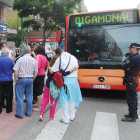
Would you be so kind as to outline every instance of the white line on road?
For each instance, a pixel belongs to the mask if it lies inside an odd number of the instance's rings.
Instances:
[[[92,134],[91,136],[91,140],[119,140],[119,136],[118,127],[116,113],[108,113],[102,112],[98,112],[97,111],[96,116],[93,128]]]
[[[69,125],[70,124],[66,124],[59,122],[60,117],[61,119],[62,110],[61,108],[56,112],[53,122],[48,122],[45,126],[43,130],[42,130],[40,134],[38,134],[37,138],[34,140],[61,140],[63,137]]]

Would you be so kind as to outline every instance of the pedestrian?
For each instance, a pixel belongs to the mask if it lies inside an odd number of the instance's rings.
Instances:
[[[15,59],[15,63],[20,57],[20,48],[16,48],[15,57],[14,56]]]
[[[6,45],[3,41],[3,43],[0,43],[0,55],[1,57],[1,52],[4,47],[6,47]]]
[[[56,55],[55,51],[56,49],[55,47],[52,51],[52,56],[55,56]]]
[[[36,48],[34,43],[31,43],[31,47],[30,45],[31,49],[31,56],[34,58],[36,58],[35,49]],[[34,96],[33,94],[33,99],[32,103],[35,104],[37,103],[37,96]],[[38,44],[37,45],[38,47]]]
[[[45,68],[49,67],[48,66],[48,60],[46,59],[45,52],[45,48],[43,46],[39,46],[37,49],[36,59],[38,64],[38,74],[33,84],[33,95],[36,96],[37,96],[37,101],[38,105],[34,107],[37,107],[32,109],[34,110],[32,111],[39,111],[41,110],[42,102],[42,96],[44,84],[45,73],[46,75],[45,70]]]
[[[15,55],[16,51],[14,47],[12,49],[12,58],[15,59]]]
[[[82,98],[80,89],[77,78],[78,71],[77,70],[62,78],[64,78],[64,84],[66,84],[67,88],[67,93],[65,93],[64,87],[61,87],[61,91],[58,100],[58,102],[62,108],[62,119],[61,117],[60,122],[68,124],[71,119],[71,121],[75,119],[75,107],[78,107],[80,102],[82,101]],[[61,55],[61,56],[57,58],[57,59],[52,67],[49,66],[48,68],[51,74],[53,74],[55,72],[59,71],[60,60],[61,58],[61,68],[63,71],[67,67],[66,71],[71,71],[74,67],[78,67],[78,62],[76,58],[72,55],[70,53],[64,52],[61,48],[57,48],[55,51],[55,53]],[[69,61],[70,59],[70,63]],[[69,65],[67,64],[69,63]],[[68,68],[67,66],[68,65]]]
[[[35,45],[33,44],[31,44],[30,48],[31,46],[31,55],[34,59],[36,57],[35,50]]]
[[[40,45],[39,41],[38,43],[37,41],[35,47],[34,53],[35,52],[36,55],[37,53],[37,49]]]
[[[9,49],[5,47],[1,50],[2,57],[1,55],[0,58],[0,113],[2,112],[3,98],[4,94],[6,94],[6,101],[7,105],[6,109],[6,113],[9,113],[13,111],[12,106],[13,108],[13,102],[12,104],[13,96],[13,80],[12,76],[14,64],[14,62],[9,56]]]
[[[49,62],[50,62],[53,55],[51,50],[49,46],[48,49],[46,51],[47,57]]]
[[[46,83],[46,85],[44,91],[43,97],[43,101],[40,114],[39,119],[41,122],[43,119],[44,113],[47,105],[50,99],[51,106],[50,109],[50,120],[51,122],[54,118],[54,115],[57,102],[58,98],[56,99],[54,105],[53,103],[54,99],[53,98],[50,94],[50,82],[51,82],[53,77],[55,73],[51,74],[50,74],[49,70],[47,75],[48,77]],[[66,71],[61,70],[61,73],[66,76],[67,75],[68,75],[74,71],[75,71],[79,68],[77,67],[75,67],[70,71],[64,72]],[[56,60],[59,56],[60,55],[56,55],[54,56],[53,57],[51,61],[50,60],[49,66],[52,67]]]
[[[24,53],[23,57],[19,58],[15,65],[13,69],[14,70],[15,86],[15,93],[17,105],[16,108],[16,112],[15,117],[23,119],[23,103],[24,95],[25,93],[26,101],[26,110],[25,115],[29,117],[31,116],[32,112],[32,105],[33,87],[33,82],[37,75],[38,71],[37,63],[35,59],[31,57],[30,52],[31,54],[31,51],[30,46],[25,46],[23,49],[23,53]]]
[[[129,48],[129,52],[130,52],[132,56],[131,55],[127,61],[126,60],[123,66],[122,67],[123,70],[125,70],[125,73],[124,82],[122,83],[126,84],[126,100],[128,105],[128,109],[129,113],[123,116],[126,117],[122,119],[122,121],[127,122],[136,122],[136,119],[138,119],[138,116],[137,111],[138,107],[137,96],[136,89],[139,83],[139,79],[140,63],[140,57],[139,53],[140,45],[136,43],[132,43]]]
[[[4,90],[4,93],[2,99],[2,108],[6,108],[7,107],[5,103],[6,95]],[[1,52],[4,47],[6,47],[6,43],[2,42],[4,43],[0,43],[0,55],[1,57]],[[8,55],[8,57],[9,57],[9,56]]]
[[[34,59],[36,57],[35,50],[35,44],[34,43],[30,43],[31,51],[31,55]],[[33,99],[32,104],[36,104],[37,102],[37,97],[35,96],[33,96]],[[26,99],[24,99],[24,102],[26,102]]]

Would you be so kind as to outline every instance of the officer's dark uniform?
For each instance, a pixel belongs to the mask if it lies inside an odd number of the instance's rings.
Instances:
[[[138,105],[137,100],[137,96],[136,89],[139,83],[139,79],[140,63],[140,57],[139,53],[134,54],[133,56],[129,57],[129,58],[122,67],[123,70],[125,70],[125,75],[124,80],[126,84],[126,99],[128,106],[129,110],[129,114],[124,116],[127,118],[122,119],[122,121],[126,121],[128,122],[130,121],[135,122],[138,116],[137,113],[137,109]],[[140,45],[135,43],[132,43],[129,48],[140,48]]]

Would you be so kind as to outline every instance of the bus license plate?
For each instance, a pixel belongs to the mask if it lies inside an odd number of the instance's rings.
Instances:
[[[110,89],[110,85],[93,85],[93,88],[97,88],[104,89]]]

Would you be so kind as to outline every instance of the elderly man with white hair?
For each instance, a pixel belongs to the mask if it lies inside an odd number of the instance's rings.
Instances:
[[[9,113],[13,111],[12,106],[13,106],[12,102],[13,98],[13,81],[12,76],[14,64],[14,62],[9,56],[8,58],[9,54],[9,49],[5,47],[1,50],[2,57],[1,55],[0,58],[0,114],[2,111],[2,104],[3,96],[5,95],[3,95],[5,91],[6,97],[7,106],[6,109],[6,113]]]
[[[29,117],[31,116],[32,112],[32,105],[33,87],[33,82],[36,77],[38,73],[38,69],[37,62],[34,58],[32,58],[30,54],[31,52],[30,46],[25,46],[23,49],[24,56],[18,59],[18,60],[15,65],[13,69],[14,70],[15,86],[15,92],[17,105],[16,108],[16,112],[15,117],[22,119],[23,117],[23,105],[24,93],[25,95],[27,104],[26,105],[26,110],[25,115]]]
[[[48,61],[50,62],[52,57],[53,56],[52,51],[49,46],[48,49],[46,51]]]

